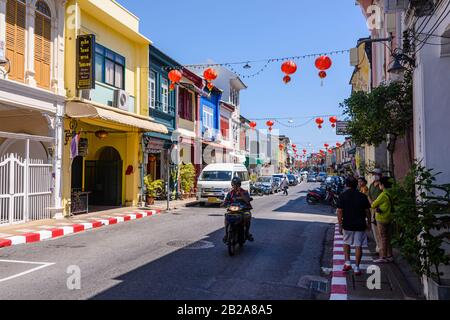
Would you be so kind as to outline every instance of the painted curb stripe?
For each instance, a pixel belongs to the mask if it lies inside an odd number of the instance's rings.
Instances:
[[[12,236],[4,238],[0,238],[0,248],[2,248],[20,244],[33,243],[50,239],[57,238],[67,235],[78,233],[88,230],[108,225],[112,225],[132,220],[140,219],[154,215],[161,214],[162,210],[153,210],[143,211],[142,210],[123,214],[113,217],[104,216],[105,219],[89,218],[90,222],[80,223],[52,228],[50,229],[27,233],[20,235]]]
[[[330,295],[330,300],[347,300],[347,282],[346,273],[342,271],[345,261],[342,259],[345,259],[343,255],[337,254],[343,252],[343,236],[339,232],[339,227],[336,223],[333,245],[333,264]]]
[[[11,246],[12,245],[12,241],[9,239],[0,239],[0,248],[7,247]]]

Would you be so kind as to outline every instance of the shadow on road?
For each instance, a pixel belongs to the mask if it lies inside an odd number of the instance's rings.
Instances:
[[[306,214],[322,215],[329,216],[335,216],[335,210],[331,206],[323,205],[325,204],[309,205],[306,201],[306,197],[307,191],[302,191],[298,193],[302,195],[295,199],[290,200],[283,205],[278,208],[273,210],[275,212],[293,213]]]
[[[257,241],[245,245],[234,257],[228,257],[226,246],[222,243],[223,229],[212,232],[189,247],[199,247],[194,249],[181,248],[114,279],[120,283],[90,298],[99,300],[110,299],[199,300],[228,299],[232,300],[251,299],[276,300],[287,299],[315,299],[317,294],[310,289],[298,287],[299,279],[307,275],[320,275],[320,260],[327,231],[332,226],[326,223],[271,220],[267,219],[253,219],[252,231]],[[186,239],[173,239],[172,243],[180,243],[186,245]],[[161,245],[168,247],[170,243]],[[205,242],[210,245],[202,246]]]

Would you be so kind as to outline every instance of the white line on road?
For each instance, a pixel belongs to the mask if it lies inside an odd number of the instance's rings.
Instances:
[[[17,278],[36,271],[53,265],[56,263],[36,262],[25,261],[11,260],[0,260],[0,262],[12,263],[27,264],[38,265],[40,266],[31,269],[6,278],[0,279],[0,283],[3,282]]]

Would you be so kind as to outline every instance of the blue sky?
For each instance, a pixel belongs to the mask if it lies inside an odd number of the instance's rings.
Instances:
[[[128,9],[141,18],[141,32],[152,40],[155,46],[182,64],[196,64],[212,60],[219,63],[282,57],[349,49],[355,46],[357,39],[368,36],[368,32],[359,6],[355,6],[355,0],[326,0],[318,1],[296,0],[229,0],[225,1],[197,0],[146,1],[140,0],[118,0]],[[298,70],[290,84],[286,85],[282,82],[283,75],[280,69],[281,63],[273,63],[259,76],[243,80],[249,86],[241,95],[241,113],[249,119],[270,118],[306,117],[314,115],[342,114],[338,104],[349,96],[351,88],[349,82],[353,69],[349,64],[349,55],[345,54],[332,56],[333,66],[329,71],[323,87],[317,75],[318,71],[314,66],[314,59],[297,60]],[[288,135],[296,143],[303,146],[309,144],[321,148],[325,142],[332,144],[343,139],[336,135],[327,121],[322,131],[318,129],[314,122],[298,128],[289,128],[276,124],[281,134]],[[244,74],[254,72],[264,64],[252,64],[252,68],[248,72],[237,65],[236,70]],[[305,123],[305,119],[294,119],[294,125]],[[258,128],[265,128],[265,121],[258,121]]]

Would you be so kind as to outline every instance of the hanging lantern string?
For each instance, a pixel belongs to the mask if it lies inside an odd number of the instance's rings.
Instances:
[[[183,67],[190,68],[204,68],[218,66],[240,65],[252,63],[257,63],[266,62],[268,63],[285,61],[292,60],[296,60],[319,57],[326,55],[332,55],[349,53],[351,51],[348,49],[344,50],[338,50],[327,52],[319,53],[315,53],[297,56],[286,57],[278,58],[273,58],[257,60],[249,61],[249,60],[238,62],[217,63],[197,64],[186,65]]]
[[[312,122],[314,119],[315,118],[310,118],[312,119],[308,119],[306,122],[296,125],[289,125],[285,124],[280,121],[276,119],[273,119],[275,122],[285,127],[290,128],[297,128],[305,126]]]
[[[275,120],[285,120],[304,119],[314,119],[319,117],[323,118],[327,118],[333,116],[335,116],[335,114],[331,114],[333,115],[314,115],[298,117],[292,117],[280,118],[274,117],[266,118],[250,119],[248,120],[256,121]]]

